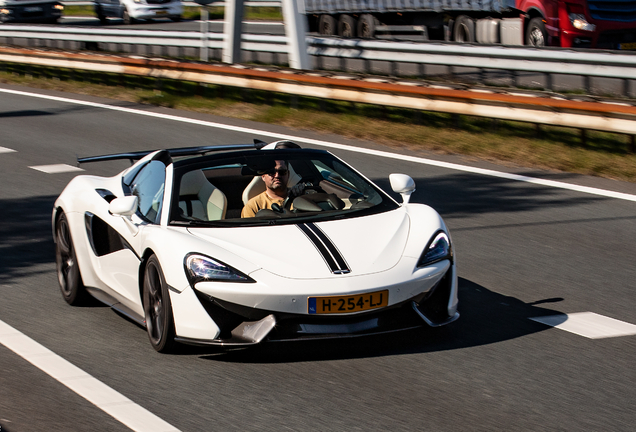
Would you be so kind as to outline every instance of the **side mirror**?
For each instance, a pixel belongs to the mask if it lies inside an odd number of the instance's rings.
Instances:
[[[398,174],[394,173],[389,175],[390,183],[393,191],[400,194],[403,199],[403,204],[408,203],[410,199],[410,195],[415,191],[415,183],[413,179],[409,176],[404,174]]]
[[[129,217],[133,215],[137,211],[138,205],[138,196],[126,196],[124,197],[117,198],[110,202],[109,209],[110,213],[116,216]]]

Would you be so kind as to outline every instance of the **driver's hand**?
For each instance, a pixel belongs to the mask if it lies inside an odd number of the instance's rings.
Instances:
[[[302,195],[305,188],[305,184],[303,183],[298,183],[291,188],[288,195],[296,197]]]

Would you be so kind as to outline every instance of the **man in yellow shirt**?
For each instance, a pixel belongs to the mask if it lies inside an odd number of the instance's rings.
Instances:
[[[260,176],[264,182],[266,187],[265,191],[249,200],[242,210],[241,218],[254,217],[259,210],[264,209],[272,209],[272,204],[276,203],[282,207],[285,200],[289,194],[298,195],[303,191],[305,185],[299,184],[295,185],[290,191],[287,186],[289,175],[289,171],[287,162],[283,160],[276,160],[274,169]]]

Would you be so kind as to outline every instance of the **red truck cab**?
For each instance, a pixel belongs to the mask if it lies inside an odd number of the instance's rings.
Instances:
[[[636,0],[517,0],[517,8],[525,13],[524,28],[525,44],[540,46],[556,46],[578,48],[620,49],[636,50]]]

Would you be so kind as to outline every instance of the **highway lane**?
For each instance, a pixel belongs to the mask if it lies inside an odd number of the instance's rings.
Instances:
[[[636,194],[636,185],[573,175],[502,166],[446,155],[433,155],[411,149],[388,149],[379,145],[273,126],[81,96],[63,96],[263,130],[260,135],[50,100],[0,93],[1,148],[17,150],[0,154],[0,320],[22,332],[180,430],[525,430],[632,430],[634,422],[636,336],[592,339],[536,323],[528,318],[559,313],[592,312],[636,325],[633,258],[636,254],[636,202],[530,184],[344,150],[333,150],[388,190],[387,174],[395,171],[410,174],[418,185],[412,201],[429,203],[442,214],[450,228],[459,262],[461,319],[448,327],[350,341],[270,345],[244,351],[186,349],[182,355],[158,355],[149,345],[145,331],[103,307],[72,308],[63,302],[57,286],[50,229],[50,213],[53,200],[75,173],[46,174],[28,167],[50,164],[74,164],[75,157],[149,148],[250,142],[252,138],[271,139],[274,134],[284,134],[406,154]],[[50,430],[121,430],[116,421],[0,344],[0,425],[11,431]],[[112,175],[127,163],[85,164],[86,174]]]

